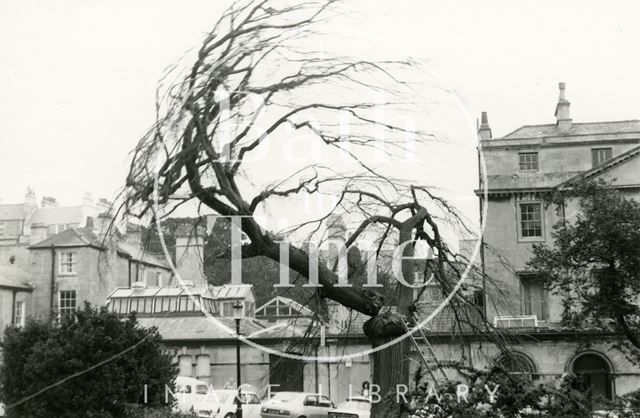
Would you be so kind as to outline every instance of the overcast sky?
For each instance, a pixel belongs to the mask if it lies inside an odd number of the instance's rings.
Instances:
[[[123,185],[130,150],[152,121],[155,86],[164,68],[175,61],[185,50],[196,46],[228,2],[216,0],[178,1],[83,0],[33,1],[4,1],[0,6],[0,196],[2,203],[21,203],[27,186],[33,187],[38,195],[56,196],[64,205],[80,204],[83,191],[91,191],[95,197],[111,197]],[[487,109],[494,136],[501,136],[524,124],[553,123],[558,81],[565,81],[574,122],[635,119],[640,117],[640,47],[640,5],[630,1],[551,1],[545,2],[396,0],[392,2],[358,1],[350,6],[359,11],[357,32],[364,34],[361,42],[375,48],[376,36],[426,62],[456,91],[472,121]],[[439,158],[451,167],[461,166],[451,187],[469,217],[475,216],[475,202],[470,202],[477,179],[473,150],[476,139],[460,126],[452,126],[448,133],[467,146],[463,162],[454,151]]]

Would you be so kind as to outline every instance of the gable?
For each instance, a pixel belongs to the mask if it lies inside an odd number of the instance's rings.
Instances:
[[[629,186],[640,185],[640,152],[634,156],[599,173],[593,176],[594,179],[609,179],[613,185],[622,187]]]
[[[622,188],[635,187],[640,186],[640,145],[608,161],[585,172],[571,178],[559,184],[557,187],[561,189],[568,185],[581,179],[587,179],[591,180],[600,179],[604,179],[611,182],[615,186]]]

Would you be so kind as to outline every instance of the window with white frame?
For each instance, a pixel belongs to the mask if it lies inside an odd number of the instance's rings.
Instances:
[[[520,152],[519,155],[519,167],[520,171],[538,171],[539,167],[538,152]]]
[[[76,290],[64,290],[59,292],[59,309],[60,317],[66,317],[71,316],[75,313],[77,308],[76,301]]]
[[[25,318],[25,306],[23,301],[17,301],[15,305],[14,321],[14,325],[20,327],[24,326]]]
[[[612,148],[596,148],[592,150],[592,164],[594,167],[603,163],[612,158]]]
[[[60,255],[59,272],[62,274],[76,274],[77,254],[74,252],[61,252]]]
[[[443,299],[441,287],[436,284],[430,284],[425,286],[424,291],[422,297],[424,302],[428,304],[437,304],[441,303],[442,299]]]
[[[518,210],[519,234],[521,238],[543,238],[543,218],[542,203],[520,203],[518,206]]]

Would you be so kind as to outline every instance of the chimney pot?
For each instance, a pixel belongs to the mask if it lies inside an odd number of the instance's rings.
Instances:
[[[565,95],[566,85],[564,82],[559,82],[559,95],[558,102],[556,106],[555,114],[557,123],[557,127],[560,132],[568,132],[571,128],[572,120],[570,117],[570,102],[567,100]]]
[[[560,82],[559,85],[559,101],[566,100],[565,95],[565,90],[566,86],[565,82]]]

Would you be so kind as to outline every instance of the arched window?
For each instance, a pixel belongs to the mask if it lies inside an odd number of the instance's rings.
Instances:
[[[521,376],[529,380],[537,379],[536,368],[532,361],[524,354],[516,352],[510,352],[508,353],[504,353],[496,360],[496,364],[505,369],[509,374]]]
[[[585,353],[577,356],[573,361],[571,367],[571,371],[580,378],[586,389],[592,388],[590,393],[593,408],[598,408],[599,405],[598,398],[612,399],[614,394],[613,380],[611,377],[611,368],[608,361],[601,355],[594,353]]]

